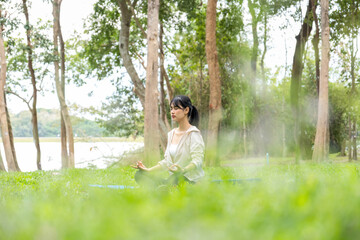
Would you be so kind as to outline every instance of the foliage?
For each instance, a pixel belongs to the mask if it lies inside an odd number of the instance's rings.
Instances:
[[[143,135],[144,129],[144,117],[137,100],[134,94],[130,88],[123,87],[121,90],[117,90],[114,95],[108,98],[109,102],[104,103],[100,111],[97,111],[98,118],[97,121],[102,127],[106,129],[105,135],[123,137],[129,137],[131,134],[134,138],[139,135]],[[120,88],[121,84],[117,84],[118,88]]]
[[[360,212],[358,207],[360,172],[359,164],[333,164],[313,164],[266,166],[248,166],[240,168],[218,168],[206,169],[208,178],[204,182],[197,185],[185,185],[160,191],[154,191],[138,188],[132,177],[135,171],[129,167],[98,170],[75,169],[64,171],[40,171],[29,173],[0,173],[0,213],[2,217],[0,221],[0,235],[6,239],[27,239],[38,238],[71,239],[183,239],[188,237],[200,239],[354,239],[359,236],[360,223],[358,219]],[[116,185],[134,186],[134,189],[118,189],[89,187],[89,184]],[[239,183],[211,183],[210,180],[219,179],[226,180],[235,178],[244,180]]]
[[[59,110],[42,109],[38,109],[39,129],[39,137],[55,137],[60,135],[60,114]],[[105,129],[101,128],[96,122],[83,118],[73,116],[71,119],[73,124],[74,135],[80,137],[92,136],[95,137],[103,136],[105,133]],[[31,113],[28,111],[23,111],[11,116],[13,131],[15,137],[32,137]],[[115,136],[111,134],[107,135]]]

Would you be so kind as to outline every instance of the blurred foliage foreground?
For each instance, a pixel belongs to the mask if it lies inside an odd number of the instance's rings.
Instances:
[[[305,163],[296,165],[292,164],[253,166],[246,166],[234,168],[206,168],[207,179],[196,185],[185,185],[159,190],[148,190],[137,187],[132,177],[136,170],[127,167],[102,170],[77,169],[62,171],[40,171],[28,173],[0,173],[0,239],[357,239],[360,235],[360,166],[356,163],[333,163],[317,164]],[[210,181],[214,179],[252,179],[259,177],[260,181],[245,181],[235,185],[228,182],[216,183]],[[135,186],[131,189],[90,188],[89,184],[118,185]]]

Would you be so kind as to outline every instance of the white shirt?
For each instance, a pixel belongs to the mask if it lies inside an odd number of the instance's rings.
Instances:
[[[169,148],[169,153],[172,159],[174,159],[176,152],[176,151],[178,144],[171,144]]]
[[[168,141],[166,150],[164,155],[165,158],[158,163],[164,168],[162,169],[168,170],[168,168],[174,164],[176,164],[183,168],[187,166],[192,162],[196,167],[183,175],[190,180],[196,182],[202,178],[205,174],[202,168],[202,165],[204,157],[204,150],[205,146],[200,131],[195,126],[191,126],[185,133],[180,140],[180,141],[175,149],[175,153],[173,157],[170,150],[172,144],[171,144],[175,129],[171,130],[168,134]],[[169,170],[170,174],[173,173]]]

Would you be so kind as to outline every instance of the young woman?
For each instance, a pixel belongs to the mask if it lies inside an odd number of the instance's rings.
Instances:
[[[140,161],[133,167],[139,169],[135,175],[135,179],[139,185],[157,186],[163,184],[171,184],[176,185],[183,180],[191,183],[195,183],[201,179],[204,175],[202,164],[204,156],[204,144],[203,139],[197,126],[199,121],[199,117],[197,109],[193,106],[189,97],[181,95],[174,97],[170,104],[171,116],[174,121],[178,123],[178,127],[171,130],[168,134],[168,138],[167,147],[164,156],[165,158],[156,165],[150,168],[148,168]],[[161,170],[166,170],[170,172],[170,177],[166,179],[159,178],[153,173]]]

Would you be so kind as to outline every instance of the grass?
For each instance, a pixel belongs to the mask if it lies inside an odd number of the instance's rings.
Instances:
[[[131,137],[125,138],[127,137],[75,137],[74,140],[76,142],[143,142],[143,137],[137,137],[135,140]],[[39,142],[60,142],[60,137],[41,137]],[[33,138],[29,137],[17,137],[13,139],[16,142],[33,142]],[[0,142],[2,142],[1,138]]]
[[[128,167],[119,167],[103,170],[75,169],[63,171],[40,171],[28,173],[0,173],[0,239],[357,239],[360,235],[360,165],[356,163],[333,163],[315,164],[307,162],[302,164],[250,165],[235,168],[227,167],[206,169],[206,179],[201,183],[194,185],[183,185],[176,188],[170,187],[163,191],[149,190],[136,187],[133,177],[135,170]],[[89,184],[112,185],[116,184],[133,186],[136,188],[120,190],[90,187]],[[246,179],[238,184],[224,183],[212,183],[212,179]],[[260,181],[246,181],[257,177]]]

